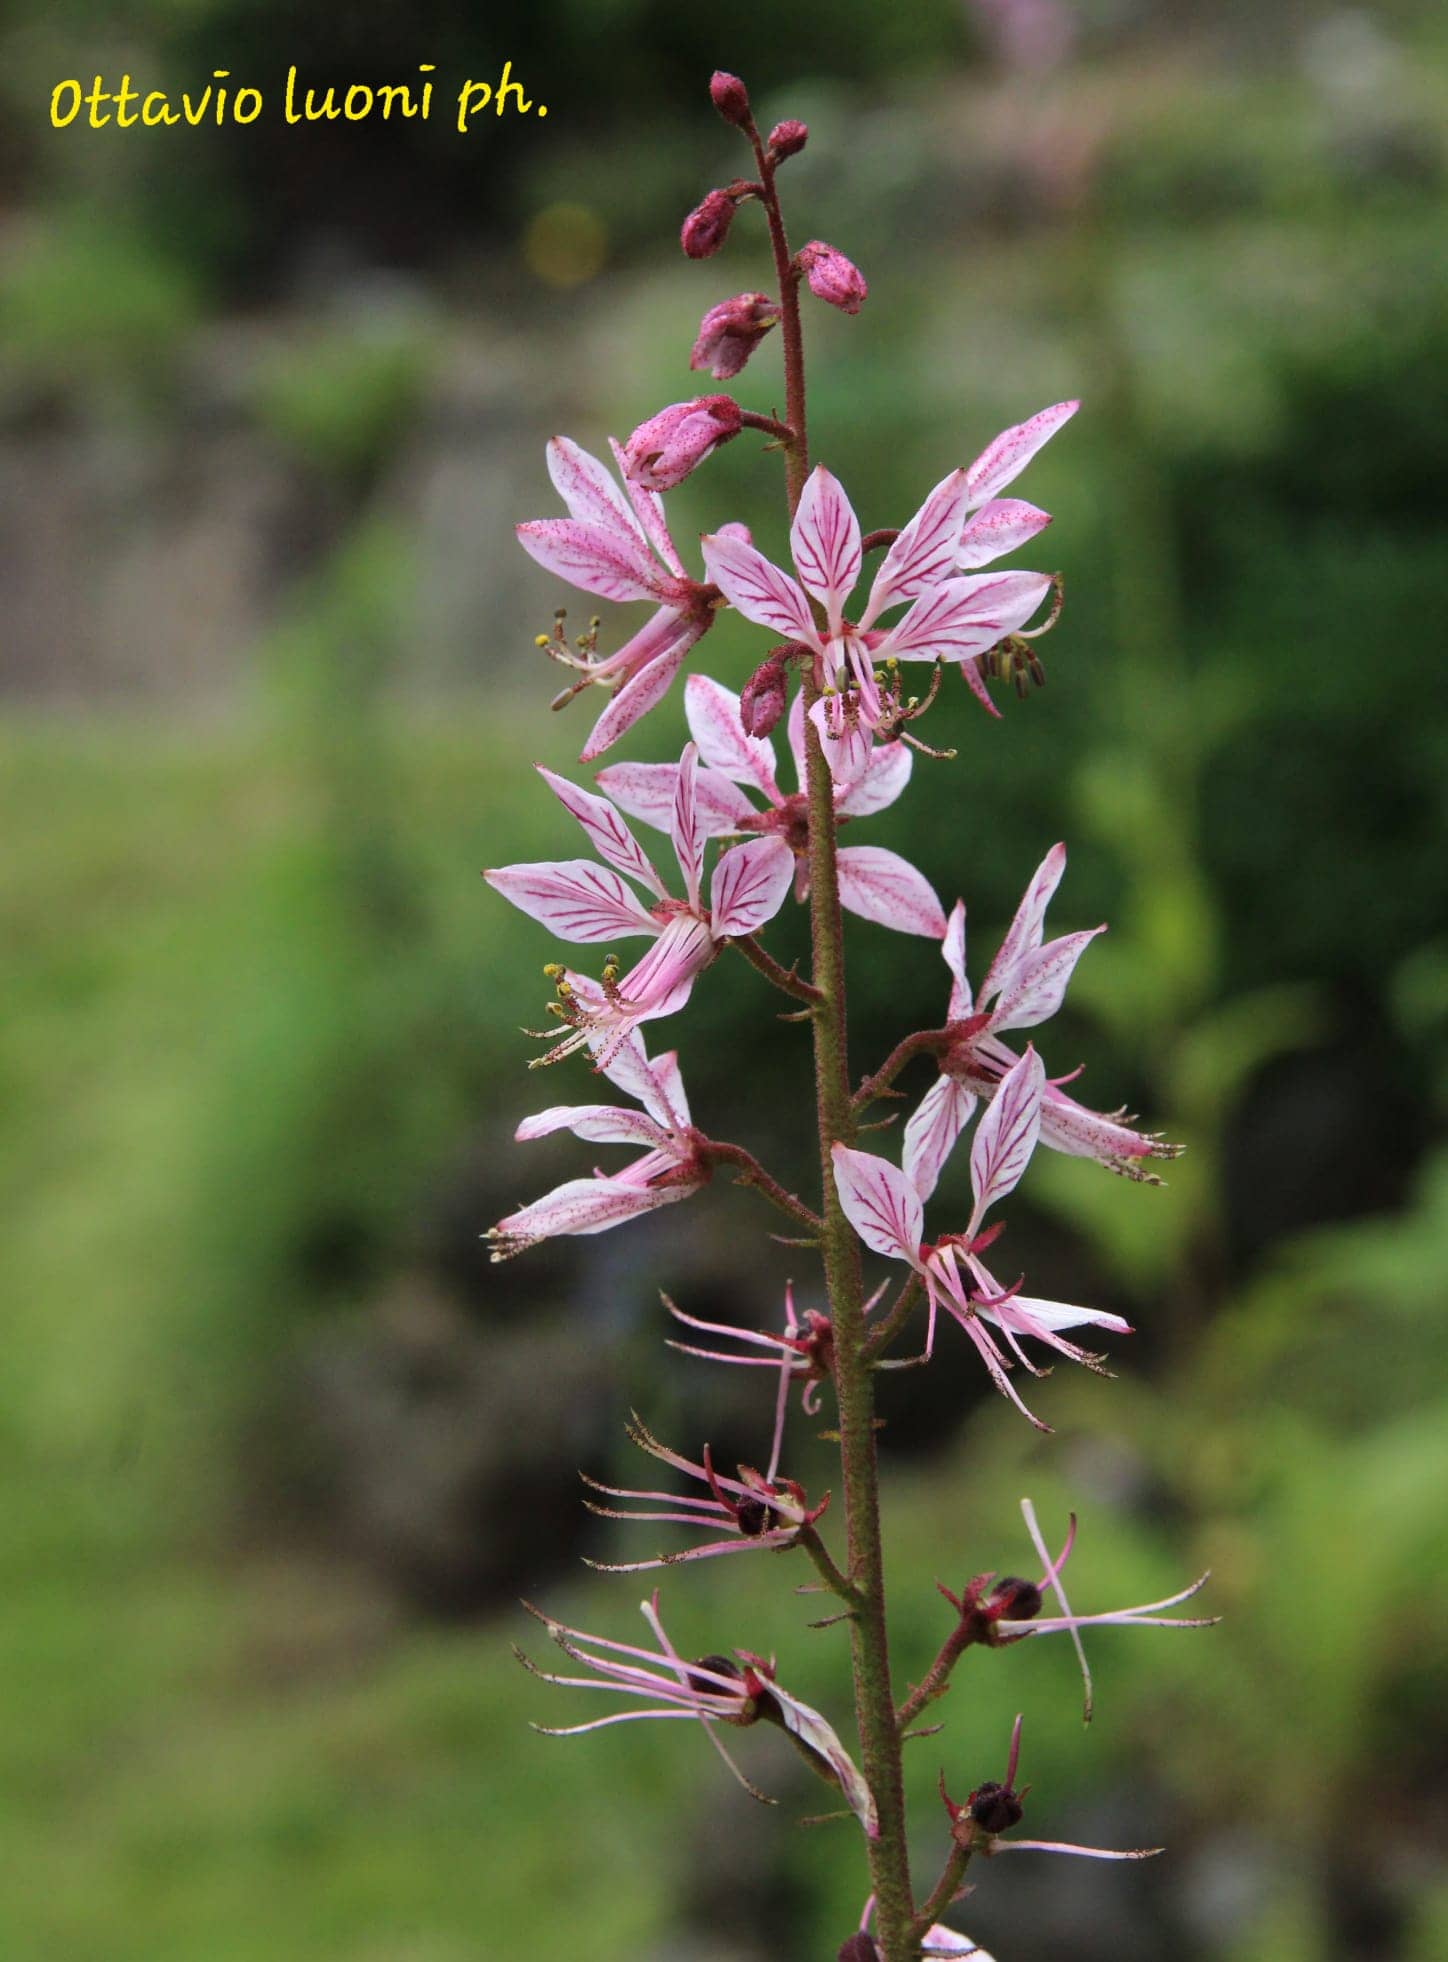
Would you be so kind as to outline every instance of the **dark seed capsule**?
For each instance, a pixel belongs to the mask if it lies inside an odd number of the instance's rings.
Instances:
[[[738,1665],[729,1658],[721,1655],[713,1654],[694,1659],[688,1674],[689,1686],[704,1694],[724,1694],[718,1684],[694,1674],[694,1670],[707,1671],[711,1675],[737,1679],[742,1675]]]
[[[763,1501],[753,1498],[743,1500],[738,1506],[736,1521],[740,1533],[747,1537],[757,1537],[767,1530],[772,1520],[772,1509]]]
[[[1023,1807],[1013,1791],[993,1781],[987,1781],[972,1794],[969,1807],[972,1819],[989,1833],[1003,1832],[1017,1825],[1023,1816]]]
[[[1030,1580],[1014,1576],[1006,1576],[999,1581],[993,1591],[995,1603],[1000,1604],[1001,1617],[1012,1620],[1030,1620],[1038,1614],[1042,1605],[1042,1596],[1038,1587]]]

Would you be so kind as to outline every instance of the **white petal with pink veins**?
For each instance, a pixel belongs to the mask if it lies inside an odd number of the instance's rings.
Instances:
[[[905,743],[898,741],[878,745],[871,751],[864,771],[849,788],[837,806],[841,815],[852,817],[874,815],[897,801],[910,780],[913,761],[911,752]]]
[[[1027,420],[1002,431],[967,470],[971,506],[979,506],[994,498],[1021,473],[1040,449],[1077,412],[1079,401],[1069,400],[1043,410]]]
[[[701,548],[708,575],[744,618],[817,648],[820,644],[809,603],[799,586],[748,543],[719,533],[702,536]]]
[[[712,931],[716,939],[749,935],[776,915],[791,889],[795,859],[789,847],[779,838],[763,838],[726,850],[716,862],[711,882]]]
[[[961,660],[984,651],[1001,638],[1023,626],[1040,605],[1052,583],[1046,576],[1025,571],[966,575],[946,581],[919,599],[876,650],[876,658]]]
[[[686,1182],[645,1188],[623,1184],[607,1178],[590,1178],[569,1181],[499,1222],[493,1232],[498,1238],[529,1244],[551,1237],[591,1235],[688,1196],[693,1188]]]
[[[658,897],[666,897],[665,889],[656,871],[613,805],[539,765],[538,772],[582,828],[601,860],[623,874],[637,880]]]
[[[916,598],[952,576],[968,502],[966,471],[958,468],[938,484],[887,551],[872,585],[862,625],[869,626],[887,607]]]
[[[658,493],[648,490],[629,477],[622,447],[615,439],[609,438],[610,448],[624,483],[626,493],[636,518],[661,558],[676,576],[682,578],[684,574],[664,519],[662,500]]]
[[[883,1158],[836,1143],[832,1151],[835,1179],[842,1206],[856,1233],[873,1251],[917,1265],[923,1230],[923,1204],[919,1193],[905,1174]]]
[[[878,846],[840,848],[837,856],[841,904],[860,917],[896,930],[939,940],[945,934],[947,922],[938,897],[924,876],[898,854]]]
[[[1046,855],[1032,876],[1007,932],[991,964],[981,990],[981,1003],[988,1003],[1023,956],[1039,947],[1043,939],[1045,913],[1065,871],[1067,855],[1065,845],[1059,842]]]
[[[971,1232],[987,1209],[1013,1191],[1023,1174],[1038,1140],[1045,1076],[1041,1058],[1029,1047],[1024,1057],[1005,1075],[975,1131],[970,1164],[975,1203]]]
[[[640,527],[635,515],[604,464],[568,437],[555,437],[546,445],[546,459],[550,478],[573,518],[619,534],[636,548],[640,540]]]
[[[833,632],[838,630],[844,604],[859,577],[862,561],[860,526],[855,513],[839,482],[823,465],[817,465],[807,481],[793,521],[790,538],[792,556],[803,586],[826,607]]]
[[[773,744],[766,738],[746,735],[741,719],[739,696],[705,675],[691,675],[685,687],[685,709],[690,731],[706,764],[739,784],[754,784],[772,803],[780,801]]]
[[[968,570],[987,565],[1028,542],[1052,522],[1049,514],[1022,500],[1002,499],[987,504],[969,520],[960,536],[956,562],[963,569]]]
[[[923,1200],[929,1199],[958,1139],[976,1108],[977,1098],[957,1079],[941,1074],[907,1122],[902,1153],[904,1170]]]
[[[858,717],[843,714],[839,708],[840,697],[819,699],[808,714],[816,729],[837,791],[845,791],[854,785],[869,766],[873,743],[873,732],[861,726]],[[837,734],[834,724],[837,719],[839,725]]]
[[[1053,1332],[1086,1325],[1099,1326],[1115,1333],[1132,1333],[1131,1325],[1121,1316],[1105,1311],[1091,1309],[1045,1300],[1018,1295],[1011,1297],[1009,1307],[1025,1313],[1033,1320]],[[995,1319],[988,1309],[980,1311]]]
[[[678,766],[671,824],[671,835],[690,906],[698,908],[703,856],[707,833],[699,820],[695,791],[695,783],[698,771],[698,751],[692,742],[685,746]]]
[[[952,975],[952,986],[947,1012],[947,1022],[962,1020],[971,1014],[973,1006],[971,990],[966,970],[966,909],[963,900],[958,900],[951,914],[942,944],[942,955]]]
[[[637,671],[613,697],[595,724],[580,756],[580,761],[589,762],[604,752],[662,698],[698,635],[697,629],[680,619],[678,635],[666,641],[661,651]]]
[[[485,871],[484,878],[515,906],[566,940],[581,943],[604,941],[627,935],[658,935],[660,928],[617,874],[585,859],[528,863]]]
[[[580,589],[614,601],[659,600],[665,591],[661,577],[641,538],[592,523],[569,519],[528,521],[515,527],[518,540],[535,561]]]
[[[597,773],[596,782],[614,804],[628,815],[666,833],[670,830],[677,778],[677,764],[618,763],[606,766]]]
[[[669,1134],[643,1112],[605,1105],[556,1106],[524,1119],[513,1134],[518,1142],[533,1141],[566,1129],[585,1141],[600,1143],[635,1143],[655,1150],[669,1145]]]
[[[1058,1012],[1077,961],[1091,940],[1107,929],[1103,926],[1060,937],[1024,957],[1009,974],[992,1014],[992,1028],[1000,1030],[1036,1026]]]

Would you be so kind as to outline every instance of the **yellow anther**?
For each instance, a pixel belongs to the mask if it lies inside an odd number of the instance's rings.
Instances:
[[[545,977],[550,980],[554,980],[564,973],[562,965],[553,961],[544,965],[542,971]]]
[[[541,649],[546,648],[550,645],[551,636],[540,633],[534,637],[534,645]]]

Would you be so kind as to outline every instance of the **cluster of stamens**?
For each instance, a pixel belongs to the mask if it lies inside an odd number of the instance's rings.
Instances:
[[[555,611],[551,632],[536,634],[534,643],[549,659],[580,674],[582,678],[563,690],[550,704],[551,709],[558,710],[587,687],[608,680],[600,671],[607,665],[596,657],[602,616],[592,615],[585,631],[570,640],[566,629],[567,609],[560,608]]]

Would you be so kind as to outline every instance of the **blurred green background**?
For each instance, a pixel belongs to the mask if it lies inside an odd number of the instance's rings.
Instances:
[[[1088,1102],[1126,1102],[1190,1146],[1160,1193],[1051,1157],[1027,1181],[1011,1244],[1041,1289],[1127,1312],[1116,1383],[1058,1371],[1037,1399],[1058,1435],[1039,1441],[949,1341],[929,1378],[892,1384],[883,1436],[898,1671],[917,1676],[945,1629],[934,1581],[1030,1566],[1015,1502],[1083,1517],[1072,1599],[1084,1611],[1161,1594],[1210,1564],[1214,1633],[1097,1636],[1098,1718],[1083,1734],[1069,1650],[1050,1642],[966,1658],[940,1740],[912,1747],[921,1876],[939,1861],[938,1766],[957,1793],[998,1772],[1020,1708],[1037,1835],[1172,1848],[1141,1870],[1028,1860],[990,1869],[957,1918],[1006,1962],[1315,1962],[1448,1957],[1442,1709],[1448,1522],[1441,1276],[1448,1258],[1448,1159],[1436,1143],[1445,1082],[1443,551],[1448,374],[1448,37],[1440,10],[1001,0],[680,9],[642,0],[290,10],[271,0],[18,1],[0,65],[0,481],[4,481],[0,1099],[5,1367],[0,1373],[0,1955],[8,1962],[816,1961],[856,1925],[864,1867],[850,1826],[796,1827],[819,1798],[777,1736],[739,1740],[780,1813],[753,1807],[698,1740],[650,1725],[554,1744],[524,1725],[585,1715],[516,1670],[517,1595],[632,1640],[638,1578],[587,1578],[577,1559],[657,1550],[579,1511],[576,1467],[635,1481],[620,1426],[631,1403],[672,1443],[758,1457],[768,1421],[743,1386],[661,1348],[660,1284],[696,1313],[771,1325],[792,1265],[747,1196],[725,1188],[637,1227],[488,1268],[477,1236],[506,1209],[583,1168],[573,1141],[514,1147],[549,941],[480,886],[483,864],[575,850],[525,760],[572,763],[590,708],[547,716],[554,679],[531,644],[564,594],[513,546],[513,521],[554,512],[541,445],[559,427],[593,447],[693,388],[686,351],[705,306],[767,277],[757,213],[701,268],[676,251],[681,214],[739,161],[703,87],[721,62],[812,133],[785,180],[796,235],[836,242],[872,281],[858,321],[812,309],[812,435],[871,525],[893,524],[1000,428],[1069,393],[1086,404],[1020,487],[1056,514],[1042,562],[1066,571],[1068,611],[1044,648],[1050,685],[991,726],[956,687],[930,729],[957,746],[875,830],[969,904],[976,975],[1043,849],[1071,840],[1058,928],[1111,920],[1049,1038],[1054,1069],[1086,1061]],[[551,115],[497,126],[139,131],[50,130],[49,88],[70,73],[196,87],[219,65],[275,94],[291,60],[314,82],[494,75],[507,57]],[[720,966],[676,1032],[699,1118],[803,1180],[811,1156],[804,1044],[749,973]],[[848,1726],[846,1647],[766,1556],[674,1575],[666,1612],[688,1652],[777,1648],[783,1680]],[[944,973],[927,947],[852,926],[857,1071],[944,1004]],[[671,499],[677,537],[744,515],[767,550],[783,544],[776,466],[746,437]],[[708,640],[709,668],[737,686],[760,648],[732,621]],[[766,346],[738,385],[747,403],[777,406],[777,351]],[[678,753],[677,694],[627,753]],[[829,1452],[797,1426],[791,1462],[818,1488]]]

